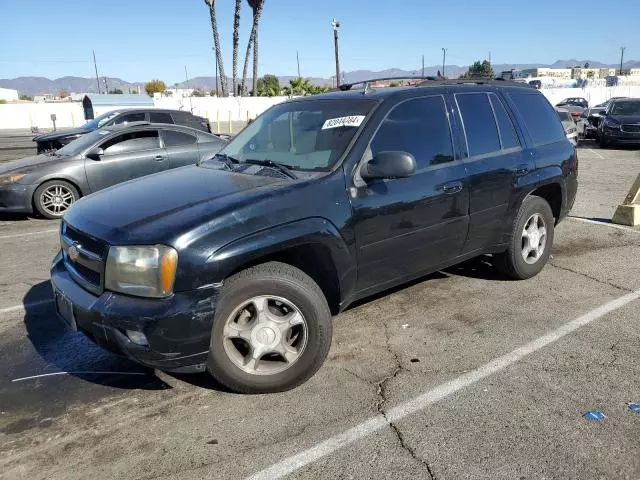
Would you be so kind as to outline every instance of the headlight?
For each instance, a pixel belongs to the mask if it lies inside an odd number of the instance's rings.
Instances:
[[[17,182],[26,175],[24,174],[9,174],[7,175],[0,175],[0,186],[3,185],[9,185]]]
[[[155,246],[134,246],[110,247],[107,260],[105,274],[105,288],[112,291],[136,296],[160,298],[170,296],[173,292],[178,256],[176,250],[166,246],[159,245]]]
[[[607,128],[615,130],[619,130],[621,129],[621,125],[619,123],[612,121],[614,120],[606,119],[606,117],[603,123],[603,126]]]

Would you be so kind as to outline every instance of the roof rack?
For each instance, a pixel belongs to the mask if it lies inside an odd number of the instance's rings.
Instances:
[[[513,80],[505,80],[501,78],[464,78],[452,79],[436,78],[432,79],[430,78],[416,86],[439,85],[463,85],[467,84],[482,85],[490,85],[513,86],[532,88],[528,83],[512,81]]]
[[[380,81],[403,80],[434,80],[438,77],[428,76],[396,76],[394,77],[384,77],[369,79],[361,81],[349,83],[342,84],[339,86],[339,90],[346,91],[351,90],[353,86],[363,84],[364,86],[364,93],[366,93],[369,87],[369,84],[375,82]]]

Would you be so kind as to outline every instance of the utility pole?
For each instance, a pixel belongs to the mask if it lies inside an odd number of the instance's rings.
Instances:
[[[98,92],[98,94],[101,94],[101,91],[99,78],[96,60],[95,53],[94,49],[93,51],[92,50],[93,54],[94,65],[96,77]]]
[[[336,88],[340,88],[340,76],[339,55],[339,51],[338,38],[339,34],[340,22],[334,18],[332,21],[332,25],[334,33],[334,45],[335,53],[336,75]]]
[[[105,93],[108,94],[109,92],[107,81],[107,78],[105,77],[103,77],[103,80],[105,88]]]
[[[620,67],[619,74],[620,75],[622,75],[623,61],[624,56],[624,52],[626,49],[626,47],[620,47],[621,51]]]
[[[422,77],[426,76],[425,75],[425,70],[424,55],[422,55]]]
[[[298,78],[301,78],[300,70],[299,53],[300,52],[296,51],[297,62],[297,66]]]
[[[443,60],[442,75],[443,79],[445,76],[445,70],[446,54],[448,49],[443,47],[442,49],[443,55]]]
[[[218,97],[218,60],[217,55],[214,54],[215,60],[215,83],[216,97]]]
[[[191,90],[190,87],[186,64],[184,68],[185,70],[185,77],[188,91],[189,90]],[[190,92],[189,96],[190,102],[190,112],[193,113],[193,109],[192,100],[193,92]]]

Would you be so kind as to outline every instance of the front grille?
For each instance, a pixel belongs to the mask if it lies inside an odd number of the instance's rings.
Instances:
[[[623,132],[632,133],[640,133],[640,124],[623,124],[621,128]]]
[[[106,259],[108,252],[108,245],[103,242],[77,230],[63,222],[61,233],[61,242],[64,262],[68,271],[74,280],[81,286],[92,293],[101,294],[104,288],[104,274]]]

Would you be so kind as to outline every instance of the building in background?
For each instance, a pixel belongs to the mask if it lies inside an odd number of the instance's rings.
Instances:
[[[16,90],[4,88],[0,88],[0,100],[3,100],[7,102],[11,102],[18,101],[19,99],[18,91]]]
[[[547,77],[561,79],[572,79],[572,68],[559,69],[543,67],[539,67],[537,68],[525,69],[521,71],[523,77]]]

